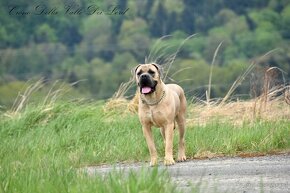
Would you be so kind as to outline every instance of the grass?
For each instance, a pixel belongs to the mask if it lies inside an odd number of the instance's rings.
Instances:
[[[90,175],[84,172],[80,172],[80,168],[90,165],[112,164],[120,162],[140,162],[149,161],[149,153],[136,112],[138,106],[137,96],[131,101],[124,99],[125,93],[132,85],[133,81],[123,84],[109,102],[85,102],[81,101],[67,102],[57,100],[62,90],[67,90],[61,87],[55,91],[50,90],[46,98],[38,104],[29,102],[30,96],[40,88],[42,84],[40,80],[34,85],[30,86],[23,95],[19,95],[11,110],[6,112],[0,112],[0,193],[13,192],[25,193],[38,192],[179,192],[175,185],[166,172],[161,172],[156,168],[144,170],[138,173],[132,171],[126,176],[121,172],[113,172],[104,176],[96,175]],[[211,99],[209,90],[207,101],[199,104],[189,103],[188,109],[186,139],[186,154],[189,159],[200,159],[221,156],[252,156],[276,153],[290,150],[290,123],[289,86],[276,89],[269,89],[269,77],[265,83],[263,93],[260,97],[246,101],[226,102],[240,80],[234,83],[228,95],[221,101],[215,101]],[[153,130],[160,161],[164,156],[164,145],[158,129]],[[174,142],[174,155],[177,156],[178,135],[176,130]],[[198,191],[198,186],[191,189]],[[172,55],[174,60],[176,55]],[[285,92],[283,96],[279,94]]]
[[[114,173],[104,177],[96,176],[90,176],[78,173],[78,168],[86,165],[108,163],[115,163],[121,161],[140,161],[147,156],[147,151],[141,131],[138,125],[138,119],[133,115],[127,115],[122,118],[116,119],[116,114],[109,114],[104,111],[101,104],[97,103],[86,104],[76,103],[62,103],[60,104],[55,104],[53,108],[43,109],[37,106],[28,106],[23,112],[12,117],[1,113],[0,126],[0,192],[110,192],[137,192],[134,190],[142,190],[149,192],[177,192],[174,187],[170,185],[169,177],[165,174],[154,170],[150,172],[143,172],[139,174],[131,172],[126,179],[120,174]]]
[[[190,155],[197,158],[205,156],[206,158],[209,152],[209,156],[231,155],[235,155],[243,153],[263,153],[265,154],[289,148],[290,147],[289,126],[289,121],[281,121],[274,123],[266,122],[262,122],[251,125],[246,124],[242,126],[238,127],[234,127],[230,124],[224,124],[214,123],[202,128],[196,128],[191,132],[187,132],[187,142],[188,151],[194,153]]]
[[[0,192],[113,192],[136,192],[135,190],[144,190],[144,192],[177,192],[167,174],[154,171],[148,172],[144,171],[139,174],[132,172],[125,179],[122,174],[114,173],[104,177],[96,176],[90,176],[78,173],[78,168],[89,165],[97,165],[107,163],[149,161],[149,154],[137,115],[128,111],[129,101],[111,101],[107,103],[99,102],[92,103],[86,102],[56,102],[53,106],[45,107],[41,105],[28,105],[19,112],[11,114],[8,112],[0,114]],[[290,120],[282,117],[273,121],[258,119],[253,122],[245,122],[236,125],[225,121],[221,122],[217,119],[213,119],[205,124],[192,124],[189,119],[186,136],[188,158],[202,158],[225,155],[235,155],[251,153],[269,153],[290,150]],[[158,129],[153,129],[160,160],[164,155],[163,141]],[[174,146],[174,152],[176,157],[178,135],[176,131]],[[189,107],[189,117],[194,111],[195,107]]]
[[[2,183],[0,188],[1,192],[17,192],[21,193],[42,192],[58,193],[61,192],[71,192],[75,193],[84,192],[117,193],[128,192],[177,192],[176,188],[172,186],[169,176],[163,172],[159,172],[157,168],[155,168],[149,171],[142,171],[138,174],[135,172],[130,172],[126,179],[121,172],[113,172],[103,176],[96,175],[92,176],[85,173],[77,173],[75,169],[63,168],[52,165],[48,167],[32,168],[20,167],[12,169],[7,169],[3,170],[0,178]]]
[[[152,193],[173,192],[179,192],[174,183],[166,172],[161,172],[156,168],[147,169],[137,173],[132,171],[126,176],[121,172],[113,172],[104,176],[96,175],[90,175],[85,172],[80,172],[80,168],[90,165],[112,164],[120,162],[140,162],[149,161],[149,152],[136,114],[138,101],[137,96],[131,101],[124,99],[126,93],[134,84],[133,80],[120,85],[120,88],[108,102],[59,102],[59,96],[68,90],[64,85],[54,84],[44,100],[38,104],[29,103],[32,94],[39,90],[43,85],[43,79],[34,84],[28,87],[23,95],[19,95],[11,110],[6,112],[0,112],[0,193],[61,192],[148,192]],[[263,92],[260,97],[247,101],[228,102],[235,90],[254,68],[255,62],[235,81],[225,97],[219,101],[211,100],[211,85],[212,69],[220,44],[214,54],[209,77],[209,86],[206,94],[207,100],[200,104],[193,104],[189,103],[188,110],[186,138],[186,154],[189,159],[200,159],[221,156],[252,156],[264,154],[281,152],[290,150],[290,96],[289,86],[284,82],[283,87],[273,89],[270,87],[271,79],[269,71],[278,70],[272,67],[265,73]],[[179,46],[175,52],[168,56],[165,52],[157,53],[164,49],[157,48],[158,42],[169,36],[161,37],[144,63],[163,61],[165,68],[165,74],[164,79],[168,78],[170,69],[179,51],[186,41],[196,35],[194,34],[185,39]],[[161,160],[164,155],[163,141],[158,129],[153,129],[158,155]],[[176,130],[174,142],[174,155],[177,156],[178,135]],[[191,188],[195,192],[199,191],[199,186]],[[186,69],[181,69],[178,73]],[[268,55],[271,51],[262,57]]]

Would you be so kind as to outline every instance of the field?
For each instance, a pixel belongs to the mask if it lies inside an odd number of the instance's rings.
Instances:
[[[172,0],[160,1],[147,0],[143,1],[124,0],[120,1],[45,1],[40,4],[36,1],[18,1],[0,0],[0,183],[0,193],[25,193],[102,192],[107,193],[130,192],[155,193],[179,192],[175,178],[171,176],[168,168],[164,170],[160,167],[149,167],[150,156],[137,114],[136,85],[133,68],[138,64],[154,62],[162,67],[158,75],[164,83],[176,83],[184,89],[187,100],[186,135],[186,157],[190,160],[197,159],[202,160],[217,157],[251,157],[276,154],[290,153],[290,1],[261,0],[232,2],[224,0],[214,1],[176,1]],[[105,175],[91,174],[83,170],[89,166],[116,165],[120,163],[137,163],[145,167],[139,172],[115,171]],[[153,128],[160,164],[163,164],[164,146],[159,129]],[[176,129],[174,139],[174,157],[176,160],[178,145],[178,129]],[[192,185],[193,192],[198,192],[198,188]]]
[[[102,101],[98,102],[78,101],[70,102],[56,101],[52,102],[30,104],[1,113],[0,126],[0,192],[100,192],[178,192],[166,172],[161,172],[156,168],[152,168],[151,172],[131,173],[126,177],[116,172],[103,177],[99,176],[93,176],[80,172],[80,168],[90,165],[112,164],[122,162],[149,162],[149,154],[137,115],[133,112],[135,105],[126,100],[112,100],[106,102]],[[250,156],[290,151],[290,108],[282,99],[267,102],[266,106],[261,107],[261,101],[233,102],[222,105],[208,104],[192,104],[188,106],[187,132],[186,136],[187,150],[186,154],[189,159],[199,159],[220,156]],[[163,144],[158,128],[153,130],[160,160],[164,157]],[[177,142],[177,130],[174,146],[174,156],[176,156]]]

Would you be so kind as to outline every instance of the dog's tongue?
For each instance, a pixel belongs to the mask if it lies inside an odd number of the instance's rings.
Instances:
[[[146,94],[150,93],[152,89],[149,87],[143,87],[141,91],[143,93],[141,94]]]

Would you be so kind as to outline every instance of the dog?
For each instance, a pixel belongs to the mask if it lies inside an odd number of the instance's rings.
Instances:
[[[185,130],[186,108],[186,100],[183,89],[178,84],[165,84],[161,78],[161,70],[160,66],[154,63],[149,64],[140,64],[134,68],[134,74],[138,86],[139,94],[138,115],[150,154],[151,159],[150,166],[154,166],[158,164],[158,158],[151,128],[154,126],[159,128],[165,144],[165,151],[164,164],[166,166],[175,164],[173,157],[173,140],[174,136],[175,122],[177,123],[179,132],[179,139],[178,156],[177,161],[186,161],[185,148]]]

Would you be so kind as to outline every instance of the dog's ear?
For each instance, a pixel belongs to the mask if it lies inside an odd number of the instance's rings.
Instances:
[[[131,69],[131,73],[133,77],[133,79],[135,79],[135,75],[138,68],[139,66],[140,68],[141,64],[138,64],[137,66]]]
[[[154,65],[158,71],[158,72],[161,80],[163,77],[163,71],[161,66],[155,63],[152,63],[153,67]]]

